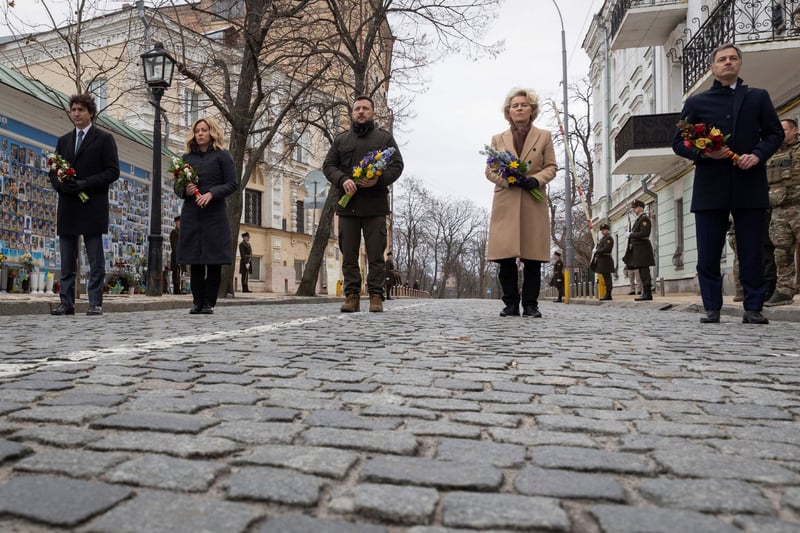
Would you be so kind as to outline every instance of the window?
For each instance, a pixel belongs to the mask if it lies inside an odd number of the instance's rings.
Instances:
[[[245,0],[218,0],[212,3],[213,12],[218,15],[225,18],[238,18],[244,16]]]
[[[102,112],[108,105],[108,80],[103,78],[99,78],[92,81],[87,88],[87,92],[91,94],[94,98],[97,106],[98,113]]]
[[[305,233],[305,222],[304,205],[304,201],[298,200],[296,203],[296,229],[297,233]]]
[[[292,156],[296,162],[307,164],[309,160],[310,148],[310,144],[305,134],[294,133],[292,136],[293,149]]]
[[[684,248],[684,225],[683,202],[683,198],[677,198],[674,206],[675,214],[675,250],[672,259],[673,265],[678,269],[682,268],[684,264],[683,252]]]
[[[244,223],[249,225],[260,226],[262,225],[262,192],[246,189],[245,192],[244,219]]]
[[[303,274],[304,266],[304,262],[301,260],[294,260],[295,276],[295,281],[298,285],[301,282]]]
[[[191,126],[199,117],[199,94],[189,89],[184,89],[182,110],[183,114],[183,121],[185,126]]]
[[[261,280],[260,266],[261,262],[261,257],[251,256],[251,266],[252,272],[249,276],[249,279],[254,280]]]

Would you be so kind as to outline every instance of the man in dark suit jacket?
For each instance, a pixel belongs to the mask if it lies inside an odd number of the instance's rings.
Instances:
[[[733,217],[740,264],[740,277],[744,294],[744,323],[767,324],[768,320],[761,314],[765,293],[763,243],[766,233],[766,212],[769,205],[766,162],[780,146],[783,136],[782,126],[766,90],[747,87],[738,76],[742,62],[742,52],[732,44],[724,44],[712,52],[710,69],[715,80],[711,89],[687,99],[681,114],[682,119],[695,124],[701,123],[718,128],[724,134],[730,134],[726,146],[711,152],[697,152],[685,146],[679,129],[672,144],[675,153],[694,161],[695,167],[691,211],[695,214],[698,257],[697,272],[706,313],[701,319],[702,323],[718,323],[723,300],[720,260],[725,241],[729,214]],[[731,151],[739,155],[734,161]]]
[[[102,315],[103,288],[105,275],[105,262],[102,235],[108,231],[109,219],[108,189],[111,184],[119,178],[120,173],[116,142],[111,134],[99,128],[93,123],[97,110],[93,97],[89,94],[73,95],[70,100],[70,115],[76,129],[57,139],[56,152],[69,162],[76,172],[74,180],[61,182],[54,171],[50,173],[50,180],[59,197],[57,213],[57,233],[60,242],[61,268],[60,305],[50,312],[55,315],[74,315],[75,284],[76,280],[79,236],[83,237],[90,268],[87,290],[89,302],[88,315]],[[80,197],[81,193],[89,197],[85,201]]]
[[[252,247],[250,243],[250,236],[249,232],[244,232],[242,235],[242,241],[239,245],[239,253],[240,257],[239,268],[239,272],[241,276],[242,292],[247,293],[251,292],[248,285],[249,276],[252,272]]]

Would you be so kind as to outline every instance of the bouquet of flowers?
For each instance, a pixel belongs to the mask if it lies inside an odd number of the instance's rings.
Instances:
[[[174,177],[177,188],[185,189],[188,184],[193,184],[197,185],[199,182],[199,176],[195,170],[186,161],[181,158],[176,157],[172,159],[169,171]],[[194,197],[197,198],[201,195],[197,189],[194,193]]]
[[[529,169],[528,163],[515,157],[508,151],[500,151],[485,144],[484,150],[478,153],[487,156],[486,164],[494,171],[501,175],[510,185],[516,183],[520,177],[524,177]],[[540,189],[534,189],[530,191],[535,200],[540,200],[544,199],[544,195]]]
[[[32,272],[36,266],[36,262],[33,258],[31,254],[26,252],[20,255],[18,259],[23,268],[27,270],[28,272]]]
[[[3,267],[6,260],[7,259],[5,255],[1,253],[0,254],[0,269]]]
[[[684,140],[684,145],[688,148],[696,150],[702,153],[715,151],[725,147],[725,144],[730,136],[730,134],[723,135],[719,129],[713,126],[702,123],[694,124],[684,120],[680,120],[677,125],[680,130],[681,136]],[[734,161],[738,159],[739,155],[730,150],[728,157]]]
[[[48,155],[48,166],[51,171],[55,173],[57,178],[61,182],[75,181],[76,177],[76,172],[69,162],[65,160],[62,156],[55,152]],[[90,197],[84,192],[80,192],[78,195],[81,201],[85,203]]]
[[[357,166],[353,167],[352,178],[357,185],[362,180],[369,180],[376,179],[382,175],[383,171],[389,163],[391,158],[395,152],[395,148],[391,147],[381,149],[372,151],[365,155]],[[342,207],[346,207],[352,197],[352,194],[344,194],[338,203]]]

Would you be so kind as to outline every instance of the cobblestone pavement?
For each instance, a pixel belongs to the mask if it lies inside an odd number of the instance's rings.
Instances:
[[[386,303],[386,313],[340,314],[337,303],[220,307],[213,316],[189,316],[185,309],[106,314],[102,317],[0,316],[0,531],[26,531],[335,533],[505,531],[646,532],[794,532],[800,527],[800,322],[774,322],[767,326],[742,325],[739,318],[724,316],[721,324],[700,325],[697,314],[648,307],[542,304],[544,319],[499,318],[500,302],[481,300],[397,300]]]

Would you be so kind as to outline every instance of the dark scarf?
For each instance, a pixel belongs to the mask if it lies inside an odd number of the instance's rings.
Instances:
[[[524,145],[525,140],[532,126],[531,121],[522,126],[518,126],[511,122],[511,129],[513,140],[513,145],[516,152],[519,157],[523,156],[521,152],[522,152]]]
[[[351,124],[352,124],[351,128],[354,133],[359,137],[363,137],[376,127],[374,121],[369,121],[362,124],[352,121]]]

